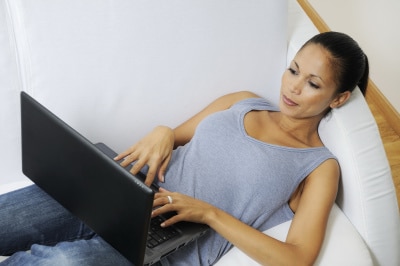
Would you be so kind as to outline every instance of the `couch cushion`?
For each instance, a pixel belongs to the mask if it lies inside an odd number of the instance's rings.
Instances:
[[[364,266],[373,265],[371,257],[367,247],[359,234],[339,208],[335,205],[334,205],[330,214],[325,239],[320,253],[315,265],[328,266],[338,266],[336,265],[347,266],[362,265]],[[259,264],[247,256],[237,248],[235,247],[230,251],[215,265],[218,266],[243,265],[250,266]],[[291,222],[292,221],[288,221],[264,232],[264,233],[281,241],[285,241]]]

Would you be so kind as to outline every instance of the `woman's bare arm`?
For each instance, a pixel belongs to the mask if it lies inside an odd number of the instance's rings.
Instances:
[[[206,117],[211,114],[220,111],[228,109],[234,104],[239,101],[247,98],[260,97],[255,94],[251,92],[245,91],[241,91],[243,92],[238,92],[225,95],[219,98],[214,101],[201,111],[192,117],[191,118],[174,129],[175,139],[175,147],[183,145],[190,141],[193,136],[198,124]]]

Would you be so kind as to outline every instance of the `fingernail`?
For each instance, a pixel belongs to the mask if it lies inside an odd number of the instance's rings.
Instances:
[[[163,183],[164,183],[165,179],[164,175],[161,175],[160,181]]]
[[[161,223],[160,225],[161,227],[165,227],[165,223]]]

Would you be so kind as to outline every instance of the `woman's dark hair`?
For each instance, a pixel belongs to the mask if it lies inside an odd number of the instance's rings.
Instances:
[[[320,45],[330,52],[332,56],[332,64],[336,77],[336,81],[338,88],[338,92],[341,93],[347,91],[353,91],[356,86],[358,86],[363,94],[364,96],[367,88],[369,72],[369,65],[367,57],[356,41],[346,34],[337,32],[324,32],[326,33],[321,33],[313,37],[304,44],[302,48],[310,44],[316,44]]]

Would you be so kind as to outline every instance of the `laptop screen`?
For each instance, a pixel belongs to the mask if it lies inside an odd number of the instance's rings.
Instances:
[[[105,240],[136,265],[143,265],[148,228],[152,207],[154,192],[137,178],[107,156],[89,141],[61,120],[27,94],[22,92],[21,97],[22,161],[23,173],[67,209],[82,220]]]

